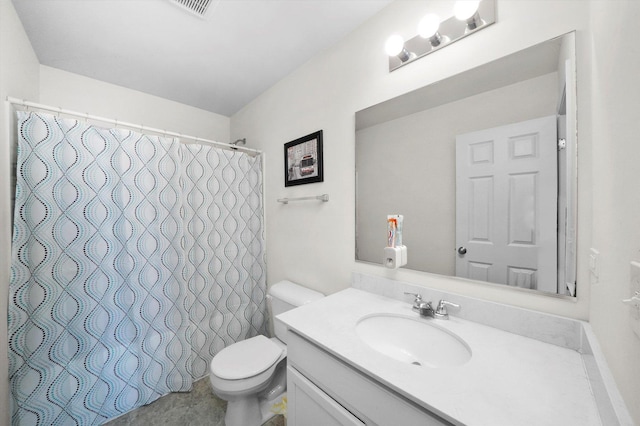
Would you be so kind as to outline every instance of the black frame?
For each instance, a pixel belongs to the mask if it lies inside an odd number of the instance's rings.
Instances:
[[[323,182],[323,130],[318,131],[310,134],[290,142],[284,144],[284,179],[285,187],[318,182]],[[302,169],[299,162],[297,166],[296,163],[290,164],[289,153],[289,149],[312,142],[316,140],[315,159],[312,154],[304,154],[303,158],[311,156],[313,159],[313,171],[309,172],[313,176],[303,177]],[[307,166],[304,170],[308,171],[311,166]],[[298,177],[293,177],[296,175],[302,175]],[[297,174],[295,169],[298,168]]]

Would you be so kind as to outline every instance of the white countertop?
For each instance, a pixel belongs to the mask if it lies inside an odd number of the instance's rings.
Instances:
[[[492,426],[548,425],[571,426],[602,425],[595,400],[581,354],[575,351],[450,316],[449,320],[422,319],[436,324],[456,334],[468,344],[472,352],[471,360],[461,366],[434,368],[402,363],[379,353],[360,340],[355,327],[359,319],[369,315],[385,313],[419,318],[418,314],[412,311],[411,304],[351,288],[280,315],[276,318],[302,336],[319,345],[343,361],[389,387],[410,400],[456,424]]]

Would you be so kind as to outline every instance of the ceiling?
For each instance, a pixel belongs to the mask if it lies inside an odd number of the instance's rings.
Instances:
[[[285,76],[323,50],[332,46],[388,4],[392,0],[213,0],[204,17],[197,16],[168,0],[12,0],[41,64],[176,101],[226,116],[231,116]]]

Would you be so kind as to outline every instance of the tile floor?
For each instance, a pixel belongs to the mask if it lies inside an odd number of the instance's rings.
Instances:
[[[218,398],[212,393],[207,377],[194,383],[193,391],[186,393],[173,393],[165,396],[148,405],[139,408],[103,425],[105,426],[175,426],[225,426],[224,418],[226,407],[226,402]],[[285,426],[284,416],[278,415],[267,422],[263,426]]]

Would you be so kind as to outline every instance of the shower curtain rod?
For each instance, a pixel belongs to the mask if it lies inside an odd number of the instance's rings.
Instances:
[[[234,145],[196,137],[154,128],[142,125],[139,125],[108,118],[102,117],[65,109],[28,101],[7,96],[7,101],[11,104],[48,111],[56,113],[74,116],[88,120],[93,120],[125,127],[162,134],[162,135],[175,137],[213,145],[232,150],[240,151],[249,154],[258,155],[262,154],[262,150],[240,147]]]

